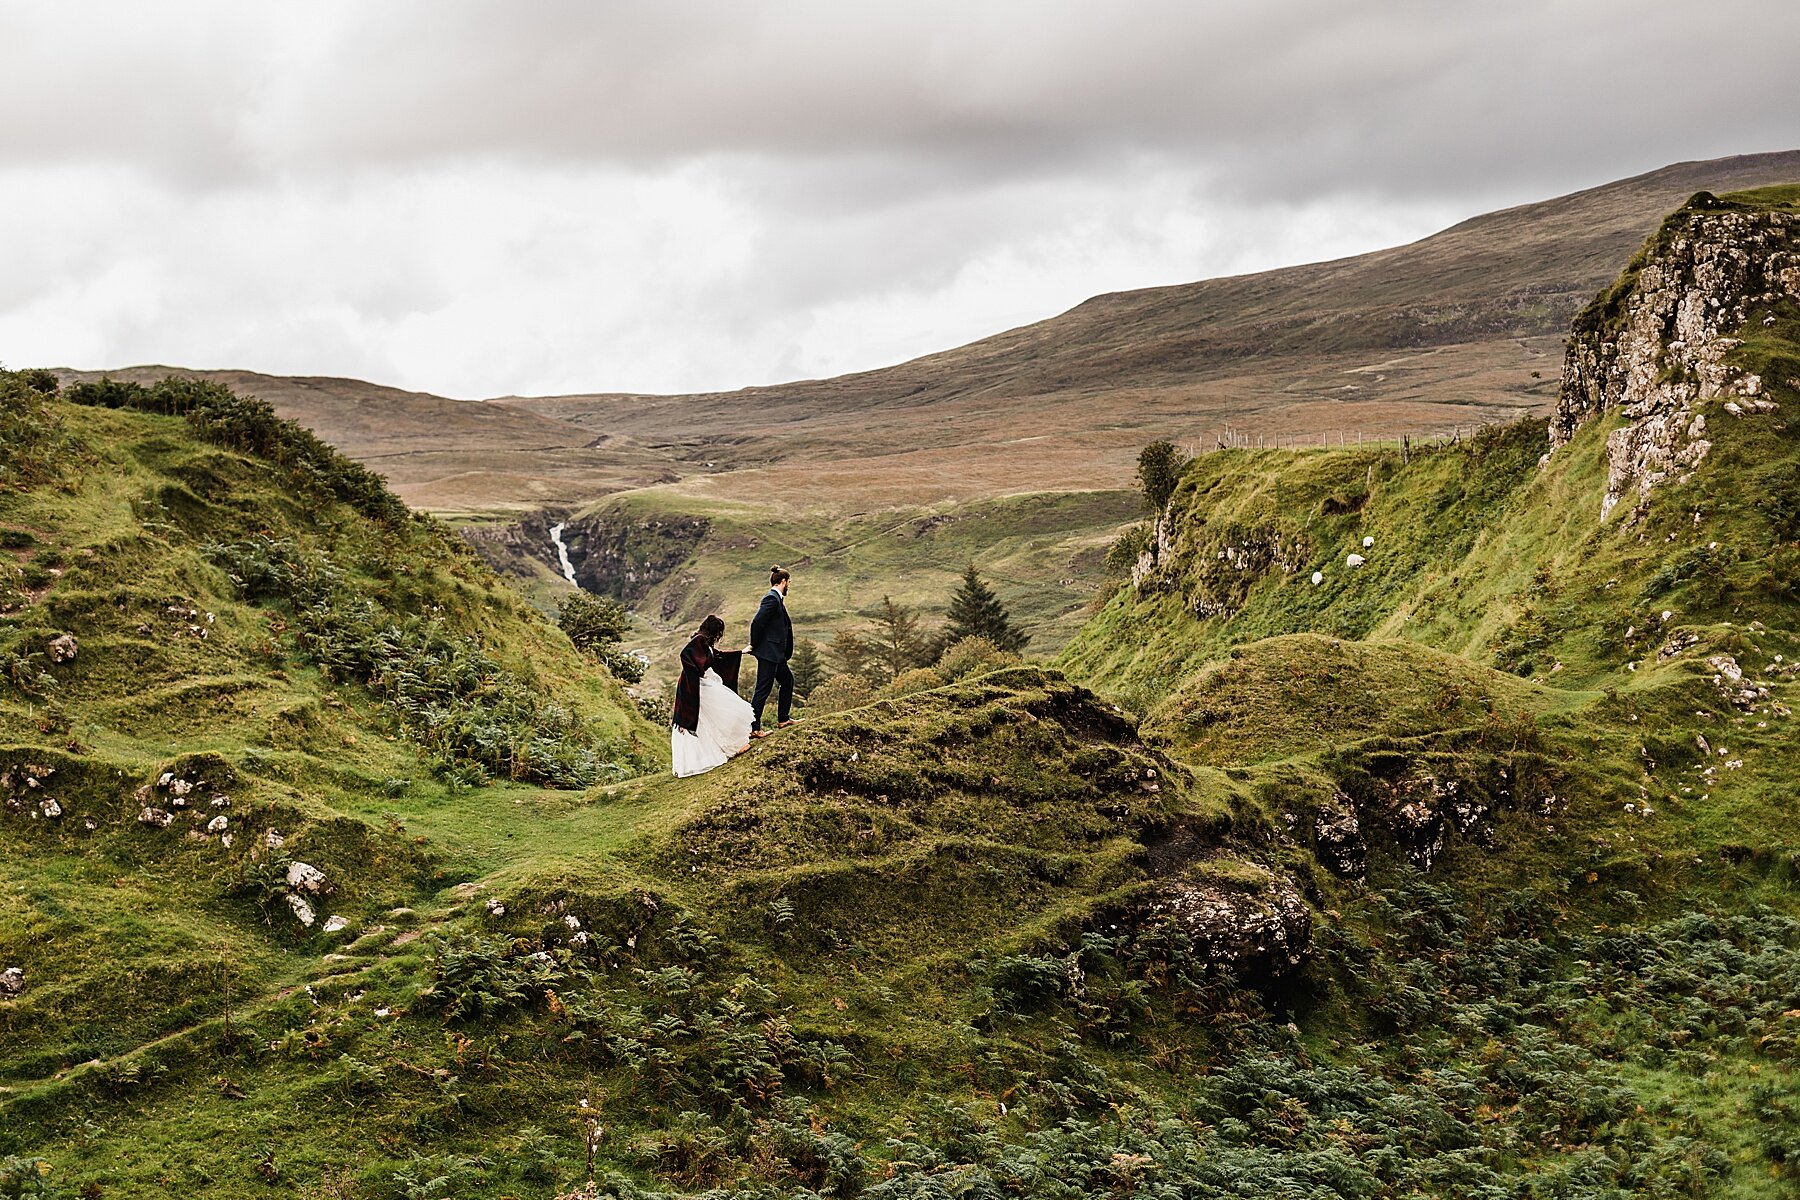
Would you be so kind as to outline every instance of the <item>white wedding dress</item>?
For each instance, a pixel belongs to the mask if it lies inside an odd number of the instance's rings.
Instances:
[[[701,675],[699,687],[700,701],[695,733],[690,733],[679,727],[671,727],[671,755],[674,774],[678,777],[698,775],[721,765],[748,745],[753,721],[752,705],[730,688],[709,668]]]

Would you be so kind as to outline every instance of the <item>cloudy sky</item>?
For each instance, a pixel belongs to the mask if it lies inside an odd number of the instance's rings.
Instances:
[[[1547,197],[1686,159],[1800,147],[1800,109],[1790,88],[1800,6],[1785,0],[1527,0],[1485,5],[1452,0],[953,0],[691,3],[220,0],[214,3],[0,0],[0,363],[100,368],[149,362],[362,378],[461,397],[604,390],[703,391],[880,366],[1056,313],[1095,293],[1334,257],[1409,240],[1483,210]]]

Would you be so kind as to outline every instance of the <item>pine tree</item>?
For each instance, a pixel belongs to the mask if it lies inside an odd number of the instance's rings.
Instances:
[[[942,640],[945,647],[967,638],[976,637],[985,638],[1003,651],[1018,653],[1029,643],[1029,636],[1013,624],[1007,610],[992,590],[979,576],[974,564],[970,563],[965,571],[961,584],[951,599],[948,611],[948,622]]]
[[[789,664],[794,678],[795,694],[804,700],[825,677],[824,664],[816,644],[810,640],[798,640]]]
[[[884,595],[882,609],[877,615],[875,628],[864,641],[871,654],[867,674],[884,685],[905,670],[925,664],[929,651],[926,637],[919,631],[917,613]]]
[[[842,630],[837,633],[828,649],[827,656],[834,674],[861,677],[867,672],[872,654],[871,648],[863,638],[852,630]]]

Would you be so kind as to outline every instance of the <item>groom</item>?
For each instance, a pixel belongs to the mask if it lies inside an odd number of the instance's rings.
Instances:
[[[788,665],[794,645],[791,621],[785,607],[785,596],[789,588],[790,573],[778,565],[771,568],[771,585],[751,623],[749,648],[758,663],[757,680],[753,697],[754,720],[751,736],[758,739],[769,735],[762,727],[762,712],[771,692],[779,682],[778,727],[784,727],[792,723],[791,711],[795,680]]]

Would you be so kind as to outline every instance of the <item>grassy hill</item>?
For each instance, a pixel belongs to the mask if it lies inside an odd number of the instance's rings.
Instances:
[[[0,1179],[22,1194],[417,1197],[749,1195],[1772,1197],[1792,1194],[1799,1149],[1800,849],[1792,839],[1795,558],[1800,299],[1779,279],[1795,243],[1783,194],[1695,202],[1580,324],[1570,357],[1609,380],[1589,406],[1571,374],[1555,450],[1539,420],[1425,451],[1220,451],[1190,465],[1139,570],[1049,669],[1016,667],[801,724],[695,781],[637,773],[655,750],[614,689],[468,557],[323,448],[182,387],[45,396],[38,376],[6,377],[1,511],[17,562],[8,622],[0,954],[24,976],[0,1015]],[[1664,344],[1666,373],[1619,370],[1637,328],[1689,294],[1709,316],[1689,359]],[[1740,292],[1694,291],[1708,247],[1753,265]],[[374,645],[428,650],[397,665],[357,649]],[[517,737],[476,737],[496,706]],[[476,639],[492,667],[440,671],[472,654]],[[1603,495],[1623,485],[1635,501],[1601,513]]]

